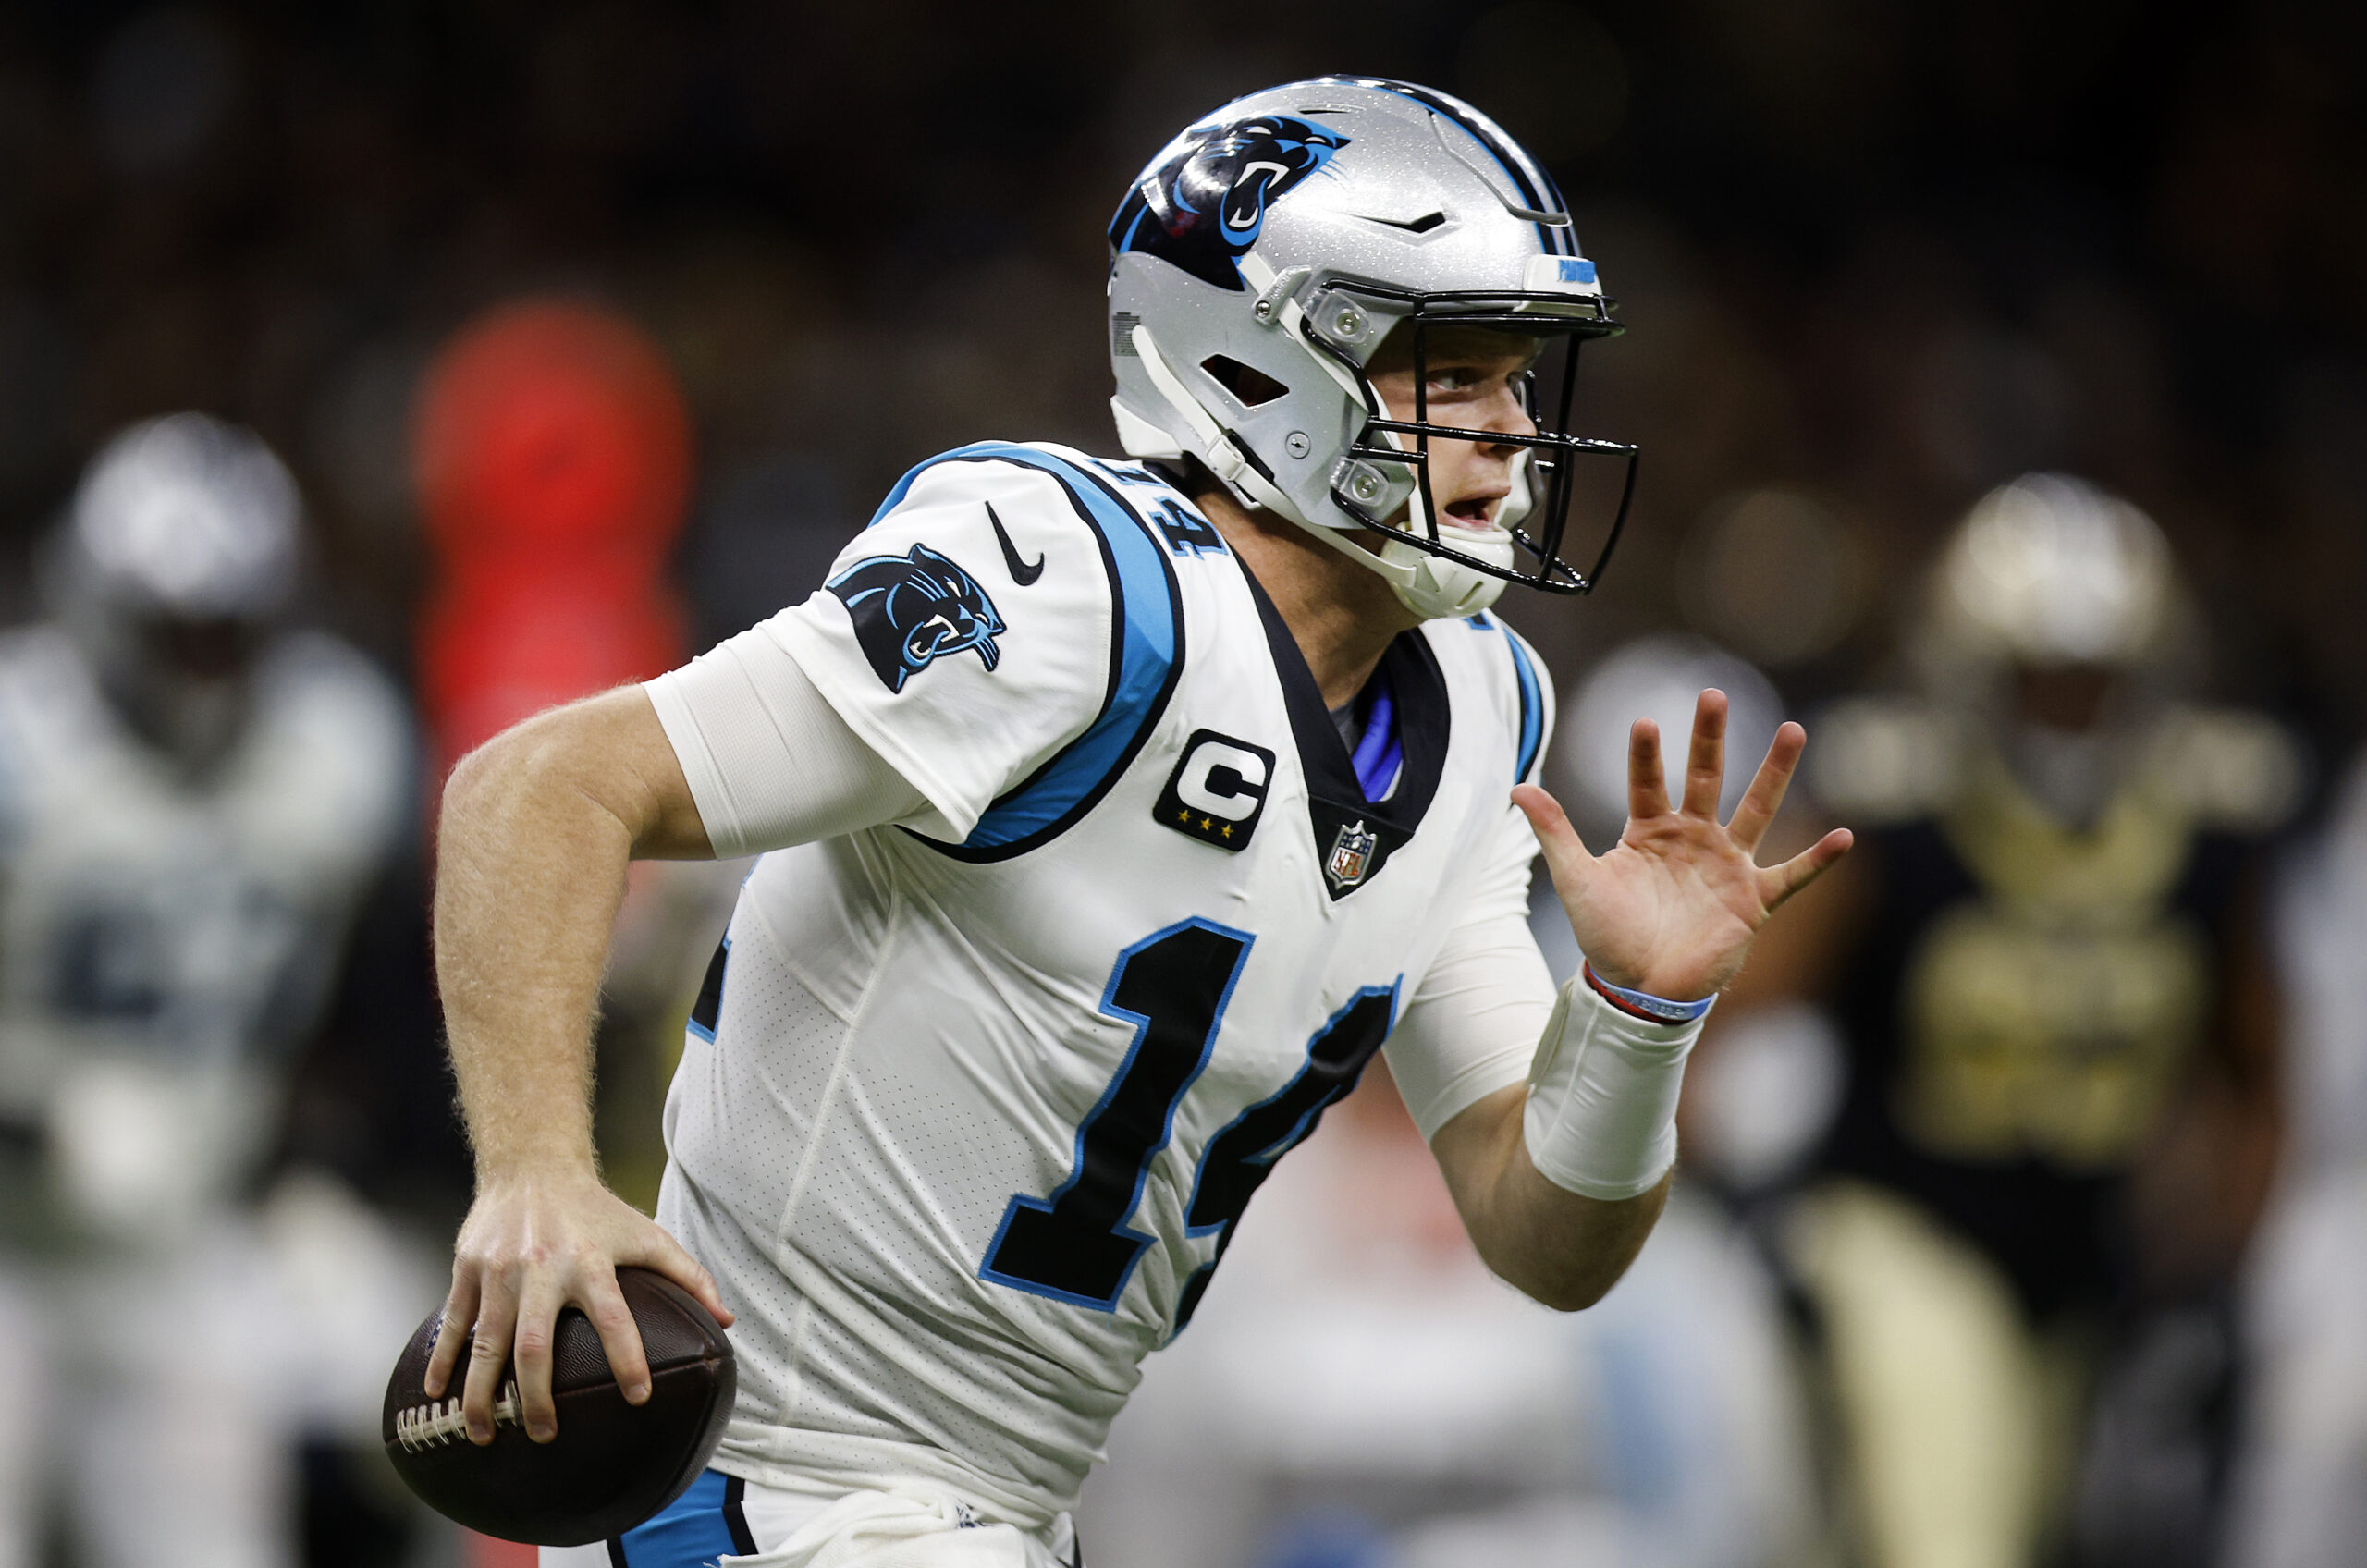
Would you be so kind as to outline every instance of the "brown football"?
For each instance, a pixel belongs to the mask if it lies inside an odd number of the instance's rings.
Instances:
[[[533,1443],[523,1429],[512,1366],[505,1366],[499,1386],[494,1442],[483,1449],[470,1442],[460,1413],[460,1373],[441,1401],[427,1398],[423,1378],[442,1322],[440,1311],[424,1321],[407,1344],[389,1379],[382,1420],[382,1439],[397,1472],[423,1501],[462,1525],[497,1538],[551,1546],[583,1544],[616,1536],[647,1519],[681,1494],[702,1472],[719,1441],[733,1404],[737,1368],[731,1345],[712,1316],[689,1293],[654,1271],[627,1268],[616,1275],[639,1329],[652,1375],[652,1396],[641,1406],[629,1405],[612,1375],[595,1329],[581,1311],[569,1307],[558,1319],[553,1344],[553,1390],[558,1431],[548,1444]]]

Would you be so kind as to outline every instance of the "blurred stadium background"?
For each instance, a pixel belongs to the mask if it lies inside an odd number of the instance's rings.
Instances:
[[[2326,848],[2367,717],[2367,14],[2356,6],[2057,0],[1515,0],[1499,5],[861,4],[24,4],[0,8],[0,606],[39,619],[36,559],[92,452],[129,422],[193,408],[251,426],[297,473],[312,555],[299,617],[359,644],[420,704],[424,778],[507,716],[658,668],[802,598],[900,472],[932,451],[994,435],[1109,449],[1102,229],[1127,179],[1176,128],[1243,90],[1335,69],[1418,79],[1466,96],[1553,166],[1630,332],[1589,355],[1582,429],[1642,445],[1637,514],[1600,594],[1502,606],[1552,663],[1566,712],[1597,661],[1647,635],[1682,633],[1757,666],[1767,710],[1804,717],[1902,681],[1924,571],[1977,496],[2029,470],[2078,472],[2143,507],[2171,541],[2210,653],[2192,694],[2272,717],[2302,759],[2282,828],[2289,898],[2314,911],[2325,972],[2367,948],[2367,850]],[[1082,1519],[1103,1567],[1871,1562],[1813,1364],[1815,1327],[1732,1174],[1702,1173],[1698,1210],[1658,1240],[1633,1286],[1578,1329],[1540,1324],[1478,1280],[1381,1086],[1336,1120],[1227,1273],[1239,1310],[1151,1382]],[[2244,1271],[2249,1209],[2166,1292],[2204,1307],[2100,1402],[2059,1516],[2028,1562],[2367,1562],[2367,1525],[2297,1546],[2260,1522],[2291,1466],[2264,1437],[2277,1331]],[[295,1062],[275,1171],[325,1171],[430,1256],[467,1198],[425,966],[423,810],[355,926],[334,1000]],[[619,1186],[654,1194],[667,1041],[734,884],[731,875],[651,876],[636,900],[604,1038],[603,1137]],[[538,361],[520,303],[581,329],[562,352],[610,401],[558,424],[621,465],[570,501],[468,450],[515,364]],[[495,1561],[402,1510],[327,1440],[308,1447],[300,1553],[313,1564]],[[2367,1351],[2324,1349],[2312,1498],[2367,1482]],[[2352,1081],[2319,1060],[2367,1037],[2367,993],[2285,1012],[2288,1090]],[[2358,1301],[2361,1206],[2333,1203],[2304,1279]],[[591,533],[623,541],[619,585],[551,584]],[[496,588],[472,566],[497,502],[524,517]],[[80,1562],[62,1507],[43,1512],[42,1562]],[[2339,1099],[2312,1158],[2343,1160]]]

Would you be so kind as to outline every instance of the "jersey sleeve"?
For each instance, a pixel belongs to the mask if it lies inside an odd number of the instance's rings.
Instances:
[[[1536,840],[1525,819],[1514,809],[1500,831],[1489,871],[1415,991],[1385,1048],[1391,1072],[1411,1116],[1426,1139],[1471,1104],[1524,1080],[1554,999],[1554,985],[1527,918],[1527,898]]]
[[[1552,979],[1528,924],[1528,897],[1539,846],[1525,815],[1507,800],[1492,827],[1479,873],[1465,894],[1453,928],[1410,998],[1385,1050],[1392,1076],[1412,1117],[1427,1140],[1470,1104],[1524,1080],[1555,998]],[[1503,786],[1539,780],[1547,739],[1552,733],[1555,704],[1551,683],[1526,642],[1490,617],[1486,631],[1502,639],[1501,711],[1509,742]]]
[[[760,626],[727,640],[691,663],[644,684],[680,765],[715,856],[727,860],[936,814],[915,790],[859,739],[783,649]]]
[[[1096,518],[1062,475],[1033,461],[1031,448],[1011,448],[1018,457],[952,455],[918,469],[893,492],[877,520],[838,557],[826,588],[757,629],[782,650],[858,739],[926,801],[929,808],[905,824],[926,836],[956,844],[969,838],[994,803],[1082,738],[1113,700],[1123,610],[1106,532],[1132,520]]]

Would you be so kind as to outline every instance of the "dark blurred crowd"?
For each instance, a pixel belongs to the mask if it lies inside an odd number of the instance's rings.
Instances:
[[[2248,820],[2251,872],[2227,886],[2281,999],[2238,1023],[2286,1042],[2230,1078],[2271,1132],[2223,1135],[2153,1202],[2152,1234],[2201,1238],[2046,1341],[2072,1360],[2079,1474],[2027,1506],[2042,1550],[2102,1562],[2206,1562],[2232,1529],[2260,1568],[2349,1560],[2262,1541],[2277,1484],[2242,1413],[2297,1375],[2261,1347],[2367,1354],[2272,1308],[2340,1267],[2367,1205],[2289,1195],[2353,1159],[2338,1115],[2278,1117],[2270,1102],[2360,1106],[2333,1042],[2367,1040],[2367,993],[2344,999],[2346,933],[2367,934],[2367,869],[2344,881],[2343,783],[2367,728],[2367,13],[2347,6],[1853,0],[1174,5],[382,4],[21,5],[0,10],[0,603],[24,622],[61,613],[51,545],[94,453],[136,421],[193,410],[252,429],[293,472],[305,541],[289,615],[353,643],[411,697],[426,742],[401,791],[429,800],[452,747],[579,687],[652,672],[804,596],[900,472],[946,447],[998,435],[1110,449],[1103,228],[1132,171],[1179,126],[1244,90],[1335,69],[1419,79],[1468,97],[1553,167],[1628,333],[1588,350],[1576,429],[1642,447],[1637,511],[1599,594],[1502,606],[1554,667],[1567,717],[1606,657],[1662,633],[1774,722],[1917,687],[1930,570],[1976,500],[2026,472],[2075,472],[2151,517],[2177,565],[2180,700],[2256,718],[2283,738],[2285,794]],[[1502,1407],[1341,1372],[1307,1397],[1436,1411],[1403,1463],[1450,1501],[1473,1488],[1436,1451],[1464,1408],[1473,1453],[1547,1494],[1564,1459],[1603,1496],[1649,1496],[1620,1531],[1548,1508],[1530,1532],[1411,1545],[1344,1483],[1297,1513],[1233,1476],[1203,1487],[1231,1521],[1196,1559],[1274,1567],[1559,1561],[1536,1540],[1613,1542],[1627,1563],[1867,1562],[1869,1568],[1981,1568],[1981,1557],[1883,1557],[1848,1455],[1849,1395],[1765,1392],[1834,1385],[1834,1302],[1800,1231],[1798,1149],[1742,1171],[1694,1164],[1703,1206],[1595,1319],[1566,1391],[1594,1437],[1487,1441],[1524,1393],[1517,1371],[1438,1351],[1441,1379],[1508,1387]],[[457,623],[471,505],[441,491],[465,366],[544,361],[481,336],[520,300],[584,319],[645,447],[647,563],[632,595],[592,595],[616,657],[533,666],[467,718],[446,684],[509,656]],[[251,1183],[279,1240],[365,1204],[390,1227],[384,1257],[441,1243],[467,1195],[425,956],[429,810],[414,802],[348,909],[346,953],[286,1055],[284,1108]],[[619,1185],[654,1195],[666,1025],[721,910],[696,876],[640,889],[605,1041],[603,1135]],[[1403,1231],[1354,1238],[1319,1287],[1244,1258],[1238,1293],[1272,1282],[1269,1348],[1333,1334],[1322,1292],[1387,1276],[1441,1279],[1431,1316],[1366,1325],[1371,1359],[1502,1306],[1463,1275],[1450,1216],[1408,1186]],[[300,1490],[321,1563],[433,1555],[322,1418]],[[1835,953],[1771,980],[1747,1016],[1841,1038],[1873,937],[1834,906]],[[1382,1182],[1406,1130],[1369,1109],[1343,1118],[1267,1204],[1320,1230],[1323,1181]],[[1263,1427],[1276,1475],[1380,1426],[1291,1437],[1282,1415]],[[1178,1398],[1134,1452],[1163,1454],[1220,1416]],[[1711,1341],[1686,1380],[1646,1331],[1658,1314]],[[2280,1235],[2276,1282],[2243,1284],[2244,1257],[2263,1226]],[[60,1504],[42,1528],[57,1551],[78,1537]],[[1826,1153],[1821,1174],[1894,1178]],[[1686,1395],[1711,1373],[1745,1395]]]
[[[21,6],[0,24],[0,500],[18,557],[99,437],[136,416],[196,406],[258,428],[301,477],[338,616],[396,666],[422,578],[405,440],[412,378],[437,341],[479,308],[525,289],[584,292],[619,304],[655,333],[683,377],[697,423],[699,507],[681,562],[701,639],[734,631],[807,585],[836,541],[914,458],[989,431],[1106,446],[1100,234],[1124,179],[1177,125],[1250,84],[1341,67],[1436,81],[1484,105],[1558,171],[1632,333],[1593,356],[1592,422],[1645,447],[1648,475],[1613,594],[1529,615],[1563,669],[1635,630],[1687,619],[1774,665],[1787,691],[1833,691],[1887,646],[1895,587],[1974,495],[2016,472],[2069,468],[2127,494],[2160,519],[2192,566],[2233,686],[2274,702],[2335,747],[2361,727],[2358,528],[2367,238],[2360,104],[2367,27],[2345,6],[1895,5],[1878,0],[1600,6],[1263,5],[1253,19],[1212,6],[1049,5],[1011,13],[940,5]],[[1798,494],[1786,519],[1731,523],[1739,501],[1769,486]],[[1804,625],[1754,624],[1771,596],[1798,602]],[[1803,577],[1783,596],[1740,592],[1772,570]],[[1834,539],[1823,550],[1771,547],[1806,526]]]

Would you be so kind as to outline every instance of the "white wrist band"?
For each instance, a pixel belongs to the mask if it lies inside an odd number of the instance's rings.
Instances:
[[[1654,1023],[1625,1013],[1576,978],[1563,986],[1539,1042],[1530,1072],[1524,1118],[1524,1140],[1532,1163],[1554,1185],[1608,1202],[1634,1197],[1654,1187],[1675,1162],[1675,1114],[1686,1059],[1700,1032],[1702,1023]]]

